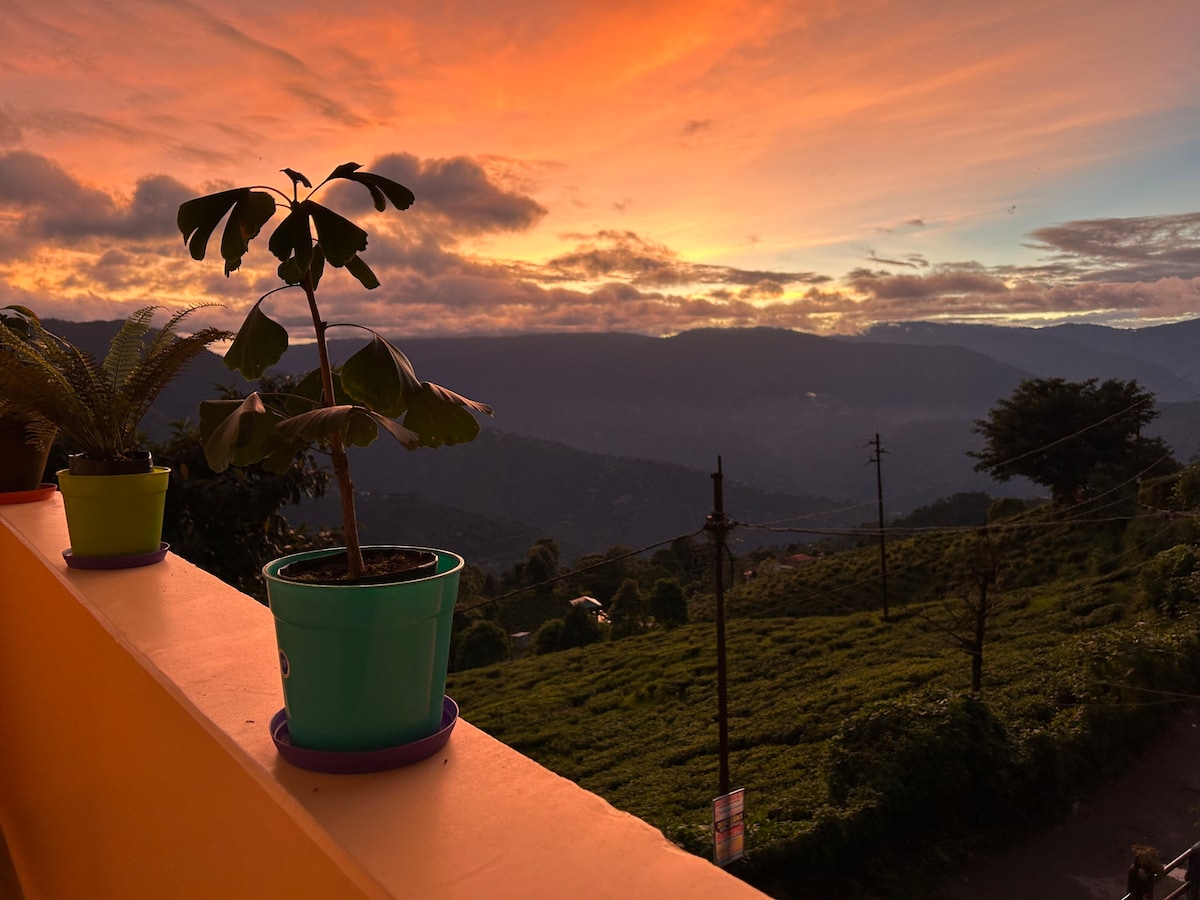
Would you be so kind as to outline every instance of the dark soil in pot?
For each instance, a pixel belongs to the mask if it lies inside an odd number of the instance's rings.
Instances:
[[[296,562],[279,569],[278,578],[290,581],[317,584],[376,584],[415,580],[436,574],[437,555],[430,551],[405,548],[375,547],[363,549],[365,573],[361,578],[349,579],[348,556],[344,551],[328,555]]]
[[[82,454],[76,454],[68,457],[68,471],[73,475],[125,475],[150,473],[153,469],[153,460],[150,451],[131,451],[124,456],[116,459],[100,460],[92,459]]]

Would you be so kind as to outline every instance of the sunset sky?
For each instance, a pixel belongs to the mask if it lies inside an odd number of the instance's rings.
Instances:
[[[201,193],[256,183],[286,188],[285,165],[319,181],[339,163],[354,161],[408,185],[418,198],[411,211],[378,217],[352,192],[323,195],[372,232],[365,258],[384,284],[368,293],[344,272],[328,273],[321,290],[329,319],[364,321],[397,335],[585,330],[668,334],[696,327],[769,325],[825,333],[858,331],[876,322],[922,319],[1040,324],[1070,320],[1141,326],[1200,314],[1200,9],[1194,0],[1083,0],[768,2],[511,0],[504,2],[81,0],[3,0],[0,6],[0,301],[75,320],[119,318],[138,305],[221,302],[207,320],[231,327],[275,281],[265,230],[241,269],[226,279],[215,248],[205,262],[191,261],[174,221],[179,202]],[[303,322],[303,307],[287,292],[268,301],[270,314],[287,323]]]

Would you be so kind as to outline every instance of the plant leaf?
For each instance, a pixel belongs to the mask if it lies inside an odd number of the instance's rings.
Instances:
[[[226,213],[243,197],[249,193],[249,188],[241,188],[212,194],[186,201],[179,208],[177,216],[177,224],[193,258],[197,260],[204,260],[209,238]]]
[[[202,401],[200,409],[200,433],[207,462],[214,472],[223,472],[230,465],[245,466],[260,462],[284,450],[293,455],[295,450],[284,446],[279,425],[283,418],[282,414],[266,406],[256,391],[243,400]]]
[[[225,276],[240,268],[242,258],[248,249],[249,242],[259,234],[264,224],[271,219],[275,212],[275,201],[268,193],[248,191],[246,196],[238,200],[231,211],[222,237],[221,252],[225,262]]]
[[[419,435],[420,445],[434,448],[445,445],[470,442],[479,434],[480,426],[468,410],[472,410],[490,415],[494,412],[490,406],[464,397],[452,391],[430,383],[422,383],[420,392],[408,398],[408,411],[404,420],[404,425]]]
[[[386,416],[396,417],[407,408],[406,396],[420,392],[421,385],[409,360],[400,350],[376,334],[371,342],[351,356],[341,368],[342,383],[347,393],[359,403]]]
[[[298,183],[303,185],[307,188],[311,189],[312,185],[309,179],[301,173],[290,168],[284,167],[281,171],[290,178],[294,186]]]
[[[320,369],[314,369],[308,373],[291,389],[290,396],[285,400],[284,411],[290,417],[309,411],[321,405],[324,395]],[[354,400],[343,390],[340,371],[335,369],[332,374],[335,395],[332,405],[354,405]]]
[[[395,181],[373,173],[356,171],[361,168],[358,164],[348,163],[336,168],[329,177],[347,179],[364,185],[370,191],[376,210],[382,212],[386,209],[386,200],[390,200],[397,209],[406,210],[414,203],[415,197],[412,191]]]
[[[345,266],[357,253],[367,249],[367,232],[348,219],[317,203],[306,200],[300,204],[301,209],[311,217],[317,233],[317,237],[327,262],[338,268]]]
[[[293,206],[282,222],[275,228],[268,241],[269,250],[285,264],[280,267],[280,276],[289,283],[298,283],[309,269],[313,259],[313,242],[308,213],[304,208],[305,204],[301,203]]]
[[[419,445],[419,436],[390,418],[359,406],[339,405],[330,407],[324,407],[289,418],[280,424],[279,431],[287,440],[308,442],[326,440],[334,433],[340,433],[348,445],[365,446],[374,440],[376,426],[381,427],[407,448],[412,449]]]
[[[288,347],[288,335],[285,328],[261,312],[261,301],[253,306],[224,357],[225,366],[241,373],[247,378],[253,380],[261,378],[265,370],[279,360]]]
[[[246,188],[240,188],[189,200],[180,205],[177,217],[177,224],[193,258],[199,260],[204,258],[210,237],[227,212],[229,216],[221,241],[221,252],[224,259],[226,276],[238,269],[252,239],[257,236],[264,224],[275,214],[275,203],[271,195]]]
[[[368,265],[356,254],[346,263],[346,268],[366,289],[371,290],[380,286],[380,282]]]

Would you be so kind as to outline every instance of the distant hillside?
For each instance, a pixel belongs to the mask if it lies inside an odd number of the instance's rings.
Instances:
[[[628,334],[562,334],[398,340],[420,376],[494,405],[497,414],[474,445],[406,455],[383,443],[358,457],[355,474],[359,488],[373,495],[411,494],[428,503],[502,521],[513,534],[548,533],[570,546],[591,548],[619,542],[634,545],[695,528],[709,508],[710,473],[721,455],[727,478],[759,493],[726,497],[730,513],[745,518],[797,516],[876,500],[875,474],[866,444],[878,431],[882,439],[886,515],[898,515],[952,494],[977,490],[1000,496],[1037,494],[1027,482],[999,484],[976,472],[965,452],[981,445],[972,425],[1025,377],[1136,378],[1147,387],[1163,391],[1162,416],[1149,430],[1166,438],[1183,460],[1200,449],[1200,379],[1191,366],[1200,324],[1189,322],[1134,331],[1088,326],[1029,329],[913,323],[879,327],[858,338],[828,338],[777,329],[697,330],[662,339]],[[200,400],[214,395],[216,384],[246,384],[209,354],[166,391],[145,426],[160,435],[168,421],[196,417]],[[55,323],[54,328],[101,353],[118,323]],[[279,371],[302,372],[315,364],[315,348],[301,344],[284,355]],[[360,342],[333,342],[334,359],[345,359]]]
[[[622,334],[538,335],[509,337],[428,339],[402,342],[419,375],[493,404],[497,411],[495,426],[509,432],[560,442],[575,448],[626,457],[662,460],[707,472],[721,454],[730,475],[769,491],[864,500],[874,497],[874,479],[864,472],[865,443],[878,430],[889,450],[889,489],[906,498],[907,509],[959,490],[987,489],[995,486],[973,474],[963,452],[977,444],[970,423],[1016,386],[1027,373],[967,349],[852,343],[776,329],[699,330],[661,339]],[[314,355],[310,347],[283,358],[289,372],[304,369]],[[334,355],[344,357],[358,345],[334,344]]]
[[[557,539],[566,559],[620,544],[636,548],[700,529],[713,506],[711,473],[662,462],[617,457],[576,450],[556,443],[486,429],[474,443],[436,451],[420,450],[409,453],[379,441],[354,459],[356,481],[378,485],[358,505],[366,540],[434,542],[446,524],[471,534],[476,518],[492,523],[496,534],[509,536],[505,545],[494,550],[477,543],[472,561],[487,568],[504,568],[523,556],[536,538],[548,536]],[[811,497],[769,493],[729,478],[724,493],[726,510],[740,521],[758,524],[808,517],[800,522],[808,527],[849,525],[864,512],[834,511],[834,502]],[[460,518],[428,519],[409,508],[413,495],[464,511]],[[331,500],[318,513],[306,506],[303,514],[310,523],[335,524],[340,513]],[[749,533],[746,547],[789,542],[789,537],[767,532]]]
[[[1081,381],[1092,377],[1134,379],[1165,401],[1184,400],[1200,393],[1200,367],[1196,360],[1196,347],[1200,345],[1200,320],[1142,329],[1117,329],[1093,325],[1064,325],[1038,329],[922,322],[879,324],[856,336],[841,339],[857,343],[887,343],[924,346],[959,346],[1027,371],[1031,376]]]

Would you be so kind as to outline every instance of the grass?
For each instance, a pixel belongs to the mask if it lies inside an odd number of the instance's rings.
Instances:
[[[922,832],[934,826],[897,800],[927,777],[938,791],[939,767],[960,761],[969,769],[978,745],[959,746],[954,716],[970,683],[970,659],[929,623],[955,588],[954,535],[941,534],[895,544],[898,575],[890,622],[877,613],[878,587],[869,576],[878,552],[864,547],[794,572],[781,572],[730,591],[727,629],[732,786],[747,788],[748,858],[739,873],[781,896],[800,896],[817,885],[831,896],[905,896],[886,861],[912,848],[894,834],[906,831],[951,857],[974,838]],[[988,624],[982,697],[985,718],[996,726],[995,772],[964,775],[995,794],[999,816],[987,829],[1049,820],[1063,805],[1120,769],[1149,737],[1165,705],[1146,688],[1193,691],[1200,683],[1194,663],[1198,634],[1192,617],[1164,617],[1145,605],[1137,592],[1138,565],[1172,539],[1154,524],[1071,526],[1012,534],[1004,551],[1010,586]],[[551,769],[662,829],[666,835],[696,853],[709,854],[711,802],[718,792],[718,766],[715,637],[710,598],[698,598],[691,625],[452,675],[449,689],[469,721]],[[889,758],[860,738],[884,710],[904,712],[886,721],[888,746],[912,749],[905,770],[884,776]],[[832,887],[817,869],[869,848],[881,866],[864,865]],[[908,714],[933,717],[909,731]]]

